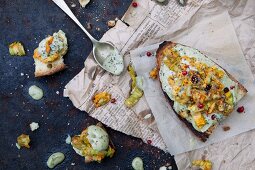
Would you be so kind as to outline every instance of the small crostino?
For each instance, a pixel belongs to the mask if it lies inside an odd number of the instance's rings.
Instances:
[[[103,127],[101,123],[96,124],[98,125],[91,125],[84,130],[82,132],[80,135],[76,135],[72,137],[71,144],[76,153],[84,157],[85,157],[85,163],[89,163],[95,161],[100,163],[104,158],[109,157],[111,158],[114,155],[115,151],[114,147],[112,143],[109,138],[109,136],[106,131]]]
[[[220,122],[229,116],[233,111],[238,102],[246,95],[247,91],[236,79],[225,70],[196,49],[172,42],[164,42],[159,47],[157,51],[157,69],[162,89],[169,103],[178,117],[201,141],[205,142],[209,137]]]
[[[34,50],[34,54],[33,56],[35,63],[35,77],[39,77],[44,76],[51,75],[62,70],[66,68],[63,57],[66,53],[68,48],[67,39],[64,32],[60,29],[59,31],[53,34],[53,36],[49,36],[41,41],[39,44],[39,47]]]

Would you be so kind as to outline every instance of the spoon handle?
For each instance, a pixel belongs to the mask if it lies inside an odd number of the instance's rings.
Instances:
[[[64,0],[51,0],[60,8],[75,22],[86,34],[90,39],[91,40],[93,44],[97,42],[98,42],[82,25],[75,16],[67,5]]]

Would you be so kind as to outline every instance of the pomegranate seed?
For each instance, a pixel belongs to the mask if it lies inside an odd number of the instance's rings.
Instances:
[[[202,103],[199,103],[198,106],[198,108],[202,109],[204,106]]]
[[[132,5],[133,7],[137,7],[138,5],[138,3],[137,2],[133,2]]]
[[[211,116],[212,121],[213,120],[217,117],[213,114],[212,116]]]
[[[112,100],[111,98],[111,103],[115,104],[116,103],[116,99],[114,97]]]
[[[152,142],[151,140],[147,140],[147,142],[150,146]]]
[[[147,52],[146,54],[149,58],[152,54],[151,52]]]
[[[185,65],[185,68],[189,68],[189,65]]]
[[[183,76],[184,75],[187,75],[187,71],[182,71]]]
[[[231,90],[235,88],[235,86],[230,86],[230,88]]]
[[[238,107],[237,112],[239,113],[243,113],[244,111],[244,106],[240,106],[242,107]]]

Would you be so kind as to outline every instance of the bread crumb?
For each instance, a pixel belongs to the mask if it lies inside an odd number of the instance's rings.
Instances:
[[[71,144],[71,136],[68,134],[67,138],[65,140],[66,144]]]
[[[222,129],[223,127],[223,131],[227,131],[231,129],[230,128],[229,126],[223,126]]]
[[[21,76],[24,76],[24,73],[20,73]]]
[[[86,7],[86,5],[91,1],[89,0],[79,0],[79,2],[82,8],[83,6],[83,8]]]
[[[114,20],[109,20],[107,23],[108,27],[114,27],[116,25],[116,21]]]
[[[72,6],[73,8],[76,7],[76,4],[71,4],[71,8]]]
[[[76,163],[71,163],[72,166],[76,165],[74,164]]]
[[[16,147],[19,149],[22,147],[17,143],[16,142]]]
[[[91,23],[87,23],[87,29],[90,30],[92,29],[92,24]]]
[[[32,131],[34,131],[38,129],[39,128],[39,124],[35,122],[32,122],[30,125],[31,132]]]

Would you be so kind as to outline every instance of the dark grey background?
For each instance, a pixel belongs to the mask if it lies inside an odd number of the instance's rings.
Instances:
[[[1,0],[0,5],[0,112],[1,116],[0,121],[0,169],[47,169],[46,162],[49,156],[54,152],[60,151],[66,155],[66,160],[55,169],[131,169],[131,162],[134,157],[139,156],[144,160],[145,169],[157,169],[161,166],[167,163],[172,163],[173,159],[170,154],[168,154],[144,143],[140,140],[123,134],[107,128],[117,151],[113,158],[104,160],[101,164],[95,163],[85,164],[83,158],[76,154],[71,147],[64,142],[68,134],[73,135],[78,134],[89,125],[98,122],[86,113],[80,111],[73,106],[69,99],[62,97],[62,93],[65,85],[83,68],[83,62],[91,51],[92,46],[89,40],[81,30],[50,0]],[[69,49],[65,59],[68,69],[52,76],[41,78],[34,78],[33,51],[41,40],[61,28],[65,32],[68,39]],[[94,0],[85,8],[80,7],[77,0],[67,0],[69,8],[73,2],[77,6],[71,9],[84,26],[90,21],[93,28],[89,32],[98,39],[108,30],[106,23],[109,19],[121,18],[130,4],[132,0]],[[9,55],[8,45],[14,41],[22,41],[28,54],[24,57],[13,57]],[[17,136],[23,133],[29,134],[31,139],[31,148],[18,150],[15,145]],[[39,101],[34,101],[28,94],[28,87],[35,84],[44,90],[44,98]],[[39,123],[40,128],[33,132],[30,131],[29,124],[34,121]],[[61,93],[59,95],[55,94],[57,90]],[[100,27],[100,32],[95,29]],[[70,165],[74,162],[75,166]],[[24,76],[20,75],[24,72]]]

